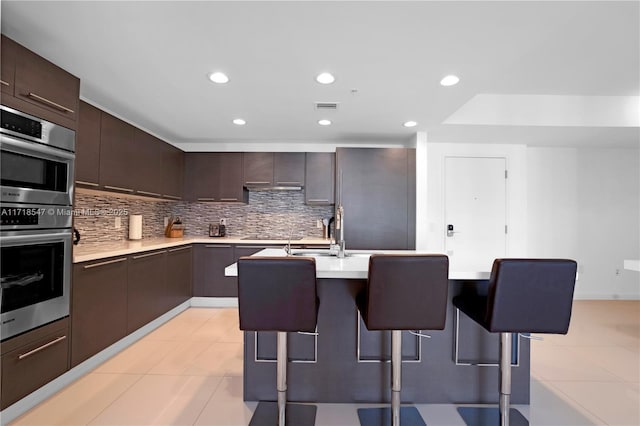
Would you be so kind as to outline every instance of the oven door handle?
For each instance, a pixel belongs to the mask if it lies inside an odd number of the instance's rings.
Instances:
[[[21,153],[32,153],[36,152],[45,156],[51,159],[73,160],[75,157],[75,153],[67,152],[63,150],[32,142],[25,142],[7,135],[3,134],[0,138],[2,145],[7,145],[16,149]]]
[[[65,240],[71,240],[71,234],[69,230],[65,230],[65,232],[51,233],[41,233],[29,235],[10,235],[8,236],[2,235],[2,246],[6,246],[5,242],[6,243],[39,242],[45,242]]]

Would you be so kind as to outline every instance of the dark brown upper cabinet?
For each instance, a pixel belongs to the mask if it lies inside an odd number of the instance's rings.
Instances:
[[[184,152],[173,146],[166,143],[162,145],[162,163],[163,175],[162,194],[163,198],[175,200],[182,199],[183,193],[184,167]]]
[[[328,153],[306,153],[305,191],[305,204],[312,205],[329,205],[334,204],[335,168],[335,153],[326,152]]]
[[[162,166],[163,150],[165,143],[152,135],[136,128],[134,132],[133,149],[138,160],[132,176],[134,179],[132,186],[135,190],[137,194],[154,197],[161,197],[163,190],[163,176],[165,172]]]
[[[243,159],[244,184],[248,186],[303,186],[305,175],[305,153],[287,153],[279,152],[275,153],[255,152],[246,152]]]
[[[75,180],[77,184],[89,187],[99,187],[100,154],[101,120],[101,111],[97,108],[85,102],[80,101],[78,127],[76,138]]]
[[[80,80],[68,72],[6,37],[2,36],[2,79],[3,104],[74,130],[77,126]]]
[[[0,84],[2,93],[13,97],[15,81],[15,63],[16,53],[18,46],[14,41],[2,35],[0,48],[1,62]]]
[[[247,194],[243,189],[242,172],[243,166],[242,161],[243,153],[219,153],[202,152],[198,153],[185,153],[184,192],[185,198],[191,201],[241,202],[247,202]]]
[[[25,48],[18,48],[15,60],[15,80],[14,97],[22,102],[20,110],[51,121],[75,130],[78,111],[80,80],[76,77],[54,64]]]
[[[415,249],[415,149],[395,148],[337,148],[336,153],[336,200],[340,201],[340,190],[344,209],[344,227],[346,246],[353,249]]]
[[[102,112],[101,125],[99,184],[107,190],[130,193],[134,192],[135,179],[137,174],[138,161],[144,161],[144,157],[138,157],[139,151],[136,147],[134,141],[136,129],[129,124],[106,113]]]

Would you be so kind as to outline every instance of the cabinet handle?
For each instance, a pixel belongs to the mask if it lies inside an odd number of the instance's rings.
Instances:
[[[137,259],[149,257],[165,253],[165,251],[163,250],[161,251],[156,251],[156,252],[139,255],[134,256],[131,258],[136,259]]]
[[[230,248],[233,246],[229,245],[205,245],[205,248]]]
[[[53,345],[66,339],[67,337],[66,335],[55,338],[54,340],[53,340],[43,345],[25,353],[18,356],[18,360],[22,360]]]
[[[167,250],[170,252],[178,252],[176,251],[186,250],[191,248],[191,246],[186,246],[188,247],[183,247],[171,249]]]
[[[137,193],[147,195],[155,196],[160,197],[161,195],[162,194],[152,192],[142,191],[138,190]]]
[[[27,96],[42,103],[44,103],[55,108],[60,110],[66,112],[73,114],[75,111],[48,99],[31,92],[29,92]]]
[[[106,189],[118,190],[121,191],[130,192],[134,192],[134,190],[132,189],[119,187],[106,185],[103,187]]]
[[[215,198],[197,198],[197,201],[215,201]]]
[[[78,184],[97,187],[100,185],[97,183],[89,182],[76,180],[75,182]]]
[[[241,246],[240,244],[239,248],[258,249],[276,248],[280,248],[277,245],[263,246],[242,245]]]
[[[221,201],[238,201],[238,198],[221,198]]]
[[[116,259],[108,261],[86,265],[82,268],[87,269],[88,269],[101,266],[117,263],[128,260],[125,258],[118,258],[120,259]]]
[[[163,197],[166,198],[177,200],[181,200],[181,197],[175,196],[164,194]]]
[[[327,202],[330,200],[326,199],[310,199],[306,201],[310,202]]]
[[[266,181],[246,181],[245,184],[269,184],[272,182]]]
[[[0,80],[0,84],[4,85],[5,86],[10,86],[10,84],[9,83],[2,80]]]
[[[301,182],[297,181],[277,181],[277,184],[286,184],[301,185]]]

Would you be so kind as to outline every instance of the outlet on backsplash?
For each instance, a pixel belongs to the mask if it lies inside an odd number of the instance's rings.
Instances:
[[[317,229],[321,229],[322,227],[322,221],[323,220],[320,219],[316,220],[316,227]]]
[[[121,217],[117,216],[115,218],[114,225],[115,229],[120,229],[121,227]]]
[[[165,229],[168,225],[169,221],[169,217],[166,217],[166,215],[163,219],[163,225]]]

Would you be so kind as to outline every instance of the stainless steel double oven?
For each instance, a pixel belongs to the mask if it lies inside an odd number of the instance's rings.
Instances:
[[[1,121],[0,132],[0,243],[1,255],[0,264],[1,280],[0,293],[1,321],[0,338],[4,340],[69,315],[70,288],[72,259],[72,214],[75,138],[75,132],[68,129],[4,106],[0,106]]]

